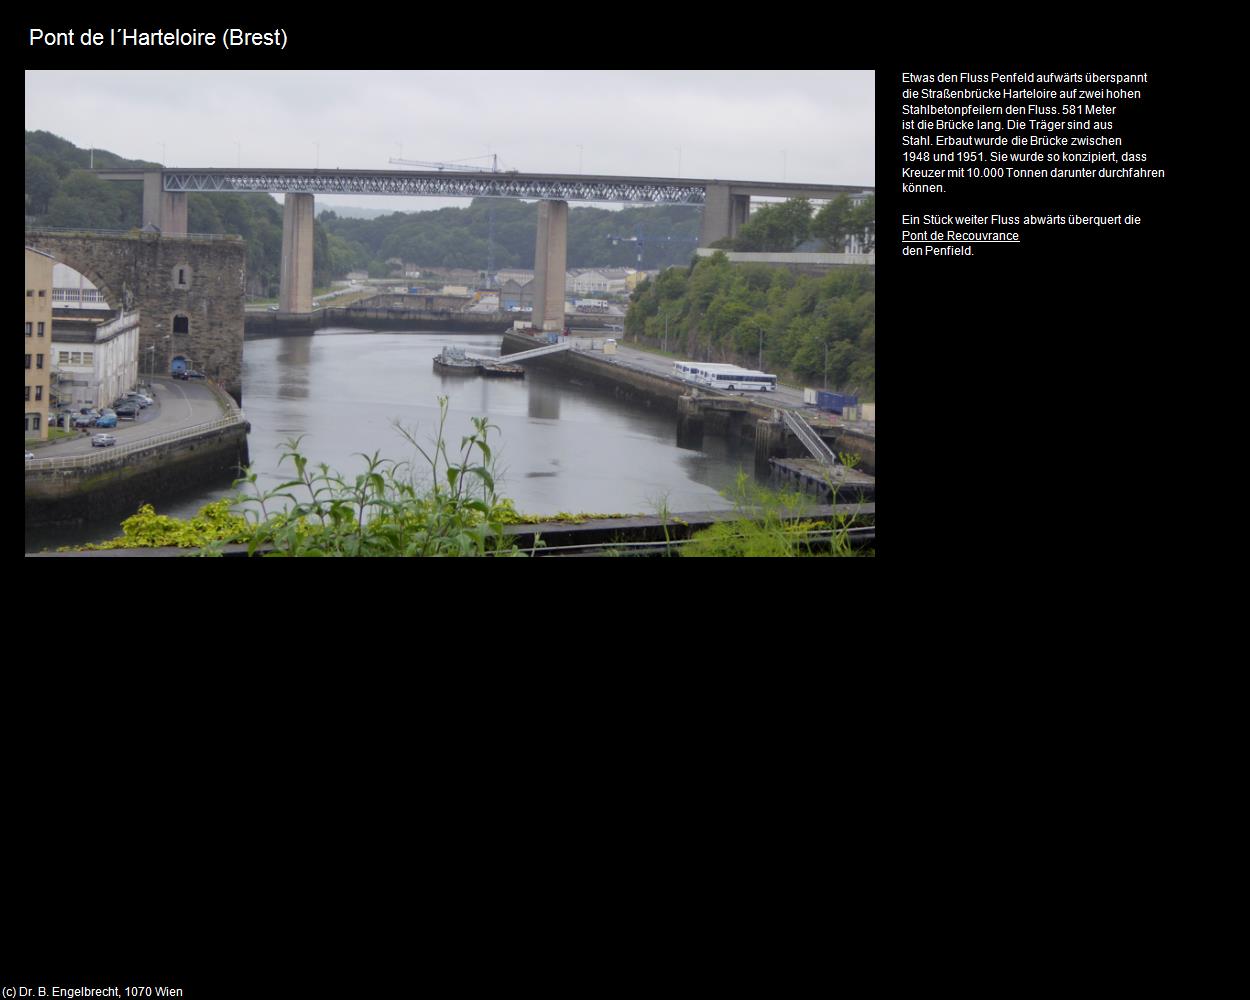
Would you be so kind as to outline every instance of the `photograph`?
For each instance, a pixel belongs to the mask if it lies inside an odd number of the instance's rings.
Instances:
[[[877,72],[870,70],[545,70],[81,69],[52,67],[25,70],[26,555],[403,556],[439,555],[556,557],[875,556]],[[146,32],[30,36],[32,48],[80,44],[198,50],[232,41],[203,31]]]

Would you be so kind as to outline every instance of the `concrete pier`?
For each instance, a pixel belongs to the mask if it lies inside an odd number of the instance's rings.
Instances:
[[[162,175],[160,171],[148,171],[143,174],[143,226],[156,226],[163,235],[186,235],[188,231],[188,219],[187,196],[185,192],[167,192],[163,190]]]
[[[751,199],[749,194],[733,193],[729,184],[709,183],[706,189],[706,201],[703,209],[699,245],[705,248],[717,240],[736,236],[749,217]]]
[[[568,202],[564,201],[546,200],[539,203],[538,209],[532,322],[535,328],[545,331],[561,331],[564,326],[565,282],[567,255]]]
[[[313,308],[314,195],[304,193],[286,193],[284,203],[283,228],[279,306],[281,313],[311,313]]]

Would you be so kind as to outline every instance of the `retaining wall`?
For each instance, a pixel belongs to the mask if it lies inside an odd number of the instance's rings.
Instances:
[[[45,527],[76,524],[134,514],[140,505],[167,494],[221,482],[225,477],[238,477],[240,468],[248,464],[247,434],[251,426],[242,422],[151,447],[141,452],[101,459],[85,468],[28,469],[25,476],[25,514],[27,526]]]

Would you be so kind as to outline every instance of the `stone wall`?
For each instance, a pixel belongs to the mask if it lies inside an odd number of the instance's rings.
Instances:
[[[129,234],[49,233],[27,232],[27,242],[86,275],[103,293],[112,308],[141,311],[139,354],[142,369],[153,346],[156,370],[168,372],[171,360],[178,355],[190,360],[192,366],[218,380],[237,401],[241,401],[246,243],[240,238],[176,238],[135,231]]]
[[[71,525],[133,515],[140,505],[158,497],[201,486],[229,483],[248,462],[247,423],[233,425],[148,449],[139,454],[132,453],[94,464],[87,468],[28,470],[25,475],[25,514],[27,526]]]

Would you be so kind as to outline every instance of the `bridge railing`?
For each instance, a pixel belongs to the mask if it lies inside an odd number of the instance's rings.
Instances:
[[[27,460],[25,464],[26,471],[41,471],[88,468],[106,463],[118,458],[214,431],[236,426],[245,422],[243,411],[216,420],[145,438],[127,445],[110,446],[86,455]]]

